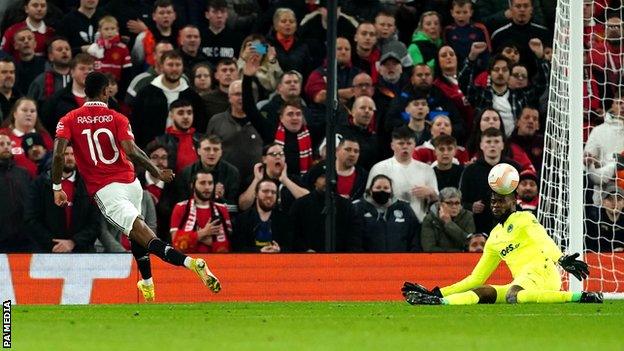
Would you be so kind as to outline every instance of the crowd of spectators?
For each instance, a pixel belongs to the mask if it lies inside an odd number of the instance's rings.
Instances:
[[[556,0],[339,0],[337,47],[336,184],[326,179],[327,0],[3,0],[0,15],[0,252],[128,252],[130,243],[115,227],[108,225],[86,193],[70,147],[66,150],[62,185],[70,204],[64,208],[54,206],[49,171],[56,122],[65,114],[85,102],[84,80],[92,70],[104,72],[110,80],[110,106],[129,117],[137,143],[160,169],[173,168],[177,178],[168,185],[138,167],[135,171],[144,189],[142,215],[159,237],[185,252],[326,252],[324,195],[330,186],[336,194],[336,238],[332,246],[339,252],[480,252],[495,222],[489,204],[488,170],[502,161],[515,166],[521,175],[517,194],[519,208],[535,212],[538,207]],[[585,154],[587,197],[587,247],[595,251],[624,250],[624,191],[615,176],[624,169],[623,19],[619,0],[584,0],[586,97]]]

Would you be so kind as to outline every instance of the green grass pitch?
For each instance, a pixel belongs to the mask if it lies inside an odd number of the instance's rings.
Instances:
[[[624,350],[622,339],[622,326],[624,322],[624,301],[608,301],[601,305],[590,304],[439,306],[413,306],[399,302],[373,303],[235,303],[67,306],[12,306],[12,338],[14,350],[181,350],[413,350],[585,350]]]

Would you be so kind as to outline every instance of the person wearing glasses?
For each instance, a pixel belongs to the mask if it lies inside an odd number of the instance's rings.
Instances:
[[[428,252],[461,252],[466,250],[466,242],[470,235],[475,232],[475,225],[472,212],[462,207],[462,195],[461,191],[454,187],[447,187],[440,190],[439,196],[440,201],[431,205],[429,213],[425,217],[422,224],[421,241],[423,251]]]

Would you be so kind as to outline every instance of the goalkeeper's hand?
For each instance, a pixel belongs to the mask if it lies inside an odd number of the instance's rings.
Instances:
[[[408,282],[404,282],[404,284],[402,288],[401,289],[403,297],[406,297],[406,294],[411,291],[416,291],[425,294],[435,296],[442,298],[443,297],[438,286],[434,288],[435,289],[429,290],[423,286],[417,283]]]
[[[563,255],[558,261],[559,264],[564,270],[573,275],[579,280],[583,281],[582,280],[588,277],[589,273],[588,265],[584,261],[576,259],[581,255],[577,253],[569,255]]]

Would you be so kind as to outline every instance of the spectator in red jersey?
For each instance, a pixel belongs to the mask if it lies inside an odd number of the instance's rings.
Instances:
[[[30,183],[30,176],[26,170],[16,165],[11,150],[11,146],[12,140],[6,132],[0,132],[0,177],[3,181],[0,191],[0,227],[0,252],[28,252],[32,249],[32,245],[25,234],[23,221],[24,205],[24,201],[28,192],[28,187]]]
[[[38,133],[43,139],[46,150],[52,150],[53,142],[51,137],[39,120],[35,101],[30,98],[24,97],[17,100],[13,107],[8,119],[3,122],[4,133],[10,136],[11,140],[11,151],[15,158],[15,163],[20,166],[26,169],[33,178],[37,175],[37,165],[27,157],[22,146],[23,138],[26,133]]]
[[[170,230],[170,218],[172,209],[175,204],[173,183],[166,183],[150,174],[147,170],[137,167],[136,169],[137,177],[141,183],[144,190],[144,194],[149,194],[153,201],[155,208],[157,225],[155,225],[155,232],[158,237],[167,243],[171,243]],[[155,141],[151,141],[147,146],[145,150],[147,155],[157,168],[161,170],[169,168],[167,147]]]
[[[5,31],[0,48],[4,51],[15,57],[14,36],[17,31],[27,27],[35,33],[35,39],[37,43],[35,50],[36,55],[42,56],[45,54],[46,44],[47,40],[51,39],[54,34],[54,29],[46,25],[44,18],[47,13],[47,0],[24,0],[24,11],[27,17],[24,21],[14,24]]]
[[[67,113],[72,110],[83,105],[86,97],[85,92],[85,80],[87,75],[93,71],[94,63],[94,59],[88,54],[84,53],[80,53],[73,58],[70,65],[70,74],[72,78],[72,82],[64,88],[58,91],[44,103],[41,112],[42,122],[48,130],[54,130],[59,119]],[[113,103],[110,107],[116,107]]]
[[[68,146],[65,150],[64,157],[64,163],[61,186],[68,198],[68,205],[63,208],[55,206],[50,173],[46,172],[36,179],[31,186],[25,209],[25,221],[29,235],[38,245],[39,251],[44,252],[64,253],[73,252],[95,252],[94,243],[96,239],[98,226],[100,219],[99,212],[88,196],[84,183],[77,171],[72,147]]]
[[[170,108],[169,117],[172,121],[172,125],[167,128],[164,134],[156,138],[157,143],[164,145],[167,149],[168,155],[168,164],[177,173],[181,172],[184,168],[196,162],[198,158],[196,149],[202,135],[192,127],[193,123],[194,115],[193,107],[188,100],[179,99],[171,103]]]
[[[94,43],[90,45],[86,51],[95,58],[94,65],[94,69],[101,72],[113,74],[116,80],[122,87],[122,92],[128,84],[121,80],[127,80],[131,73],[130,69],[132,66],[129,50],[125,44],[121,42],[118,23],[114,17],[110,16],[103,16],[98,23],[98,29],[99,37]]]
[[[538,183],[539,181],[536,173],[530,170],[526,170],[520,173],[519,182],[516,190],[517,204],[524,210],[530,211],[536,215],[539,204],[539,192]]]
[[[607,15],[605,39],[594,42],[591,47],[590,60],[590,64],[593,69],[598,71],[605,76],[608,89],[612,94],[619,84],[621,84],[621,73],[624,50],[624,44],[622,43],[623,25],[622,15],[620,11],[615,11]]]
[[[70,45],[67,40],[61,37],[55,37],[50,39],[47,48],[47,57],[48,61],[46,70],[35,78],[29,86],[27,95],[37,101],[40,106],[55,93],[70,85],[71,80],[70,71],[72,56]]]
[[[509,139],[510,145],[518,145],[527,154],[536,170],[541,170],[544,146],[544,136],[539,132],[540,128],[540,115],[538,109],[532,106],[526,106],[523,110],[517,122],[517,127],[514,131]]]
[[[191,199],[180,202],[174,207],[171,217],[171,233],[173,246],[179,250],[186,253],[230,252],[230,239],[232,228],[227,207],[213,201],[215,188],[213,174],[205,170],[199,170],[193,177],[190,185],[193,192]]]
[[[355,166],[360,156],[360,148],[358,140],[352,136],[348,135],[340,136],[337,134],[335,169],[337,178],[336,189],[336,193],[341,196],[350,200],[355,200],[361,197],[364,193],[369,172],[360,166]],[[310,173],[326,172],[326,159],[315,165],[311,170]],[[309,181],[307,185],[310,190],[314,190],[314,184]]]

